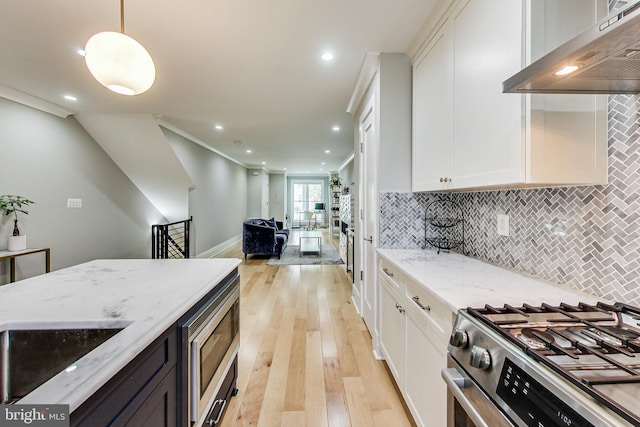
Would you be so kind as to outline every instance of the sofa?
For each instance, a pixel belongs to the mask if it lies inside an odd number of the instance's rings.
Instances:
[[[277,255],[279,259],[287,244],[290,230],[283,228],[283,223],[272,218],[268,220],[262,219],[251,219],[243,222],[242,250],[244,254],[245,260],[249,254],[254,255]]]

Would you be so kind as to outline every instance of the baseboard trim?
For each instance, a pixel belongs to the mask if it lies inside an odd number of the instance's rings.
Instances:
[[[241,242],[242,236],[243,235],[239,234],[224,242],[201,253],[196,256],[196,258],[212,258],[224,251],[228,249],[239,242]]]
[[[373,349],[373,351],[372,352],[376,360],[386,360],[385,356],[377,349]]]

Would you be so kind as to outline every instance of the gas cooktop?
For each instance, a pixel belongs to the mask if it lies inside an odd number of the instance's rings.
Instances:
[[[458,360],[474,379],[485,383],[484,388],[496,388],[488,391],[495,394],[494,398],[508,408],[510,402],[502,403],[500,381],[505,379],[505,369],[520,360],[525,373],[540,363],[549,370],[539,369],[537,375],[542,378],[541,394],[554,390],[559,401],[568,401],[572,399],[573,388],[588,396],[581,404],[596,414],[591,421],[585,419],[583,424],[576,421],[576,425],[609,425],[597,421],[608,417],[597,413],[613,412],[632,425],[640,425],[640,309],[623,303],[590,305],[581,303],[577,305],[568,304],[532,306],[525,304],[517,307],[506,304],[500,307],[469,308],[458,313],[467,320],[458,320],[452,334],[449,349],[451,356]],[[576,404],[576,420],[584,407]],[[470,358],[466,360],[465,351],[469,351]],[[567,388],[566,383],[573,385]]]

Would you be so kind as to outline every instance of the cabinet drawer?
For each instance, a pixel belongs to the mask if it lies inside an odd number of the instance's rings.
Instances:
[[[390,285],[398,292],[402,295],[404,292],[405,284],[406,280],[404,276],[397,267],[381,258],[379,264],[379,275],[385,278]]]
[[[406,284],[406,295],[412,306],[420,311],[429,321],[433,323],[436,329],[446,338],[449,336],[453,323],[453,313],[444,304],[439,301],[427,290],[419,284],[410,280]]]

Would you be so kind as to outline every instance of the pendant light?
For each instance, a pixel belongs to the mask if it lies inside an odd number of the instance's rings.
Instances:
[[[154,63],[150,55],[144,47],[134,39],[124,34],[124,0],[120,0],[121,20],[121,32],[101,32],[94,35],[87,41],[85,48],[85,62],[90,72],[97,81],[114,92],[125,95],[135,95],[143,93],[151,87],[155,79],[155,68]]]

